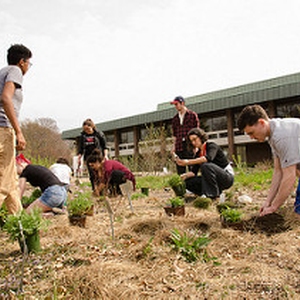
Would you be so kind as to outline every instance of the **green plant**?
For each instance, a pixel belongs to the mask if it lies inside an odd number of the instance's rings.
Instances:
[[[15,215],[9,215],[6,220],[3,230],[7,232],[11,241],[12,241],[22,238],[21,228],[24,235],[29,236],[41,230],[45,230],[49,224],[49,220],[43,219],[42,215],[40,210],[36,208],[29,213],[26,212],[26,210],[22,210],[19,214]]]
[[[193,205],[194,207],[199,208],[207,209],[211,204],[212,202],[211,198],[202,197],[198,197],[194,200]]]
[[[205,247],[209,244],[210,240],[206,235],[199,236],[197,237],[190,237],[185,233],[181,235],[179,231],[175,228],[171,233],[171,239],[173,243],[173,248],[177,251],[189,262],[193,262],[201,258],[201,253],[203,259],[203,254],[208,255],[205,251]]]
[[[74,199],[69,201],[68,200],[67,207],[70,216],[79,216],[83,215],[88,211],[90,210],[93,205],[93,202],[89,195],[86,193],[78,193],[74,195]]]
[[[185,202],[184,204],[184,199],[183,199],[180,197],[173,197],[175,198],[170,198],[168,201],[168,205],[174,208],[177,207],[179,207],[184,206]]]
[[[7,208],[5,204],[3,204],[0,209],[0,228],[3,227],[6,221],[7,215],[8,217],[8,212]]]
[[[27,207],[28,206],[42,195],[42,193],[40,189],[35,189],[29,197],[27,196],[23,196],[21,200],[22,205],[25,207]]]
[[[184,196],[184,195],[186,191],[185,183],[183,179],[177,174],[175,174],[171,176],[168,181],[169,186],[171,186],[176,195],[176,196],[180,196],[180,197]]]
[[[183,182],[183,181],[179,175],[177,174],[175,174],[171,176],[168,181],[168,184],[172,187],[181,185]]]
[[[242,212],[236,209],[233,209],[229,208],[227,209],[226,209],[221,212],[221,216],[223,217],[225,222],[231,223],[235,223],[241,221],[242,216]]]
[[[219,213],[221,214],[224,210],[236,208],[238,206],[234,203],[229,201],[225,201],[225,202],[217,204],[217,206],[216,206]]]

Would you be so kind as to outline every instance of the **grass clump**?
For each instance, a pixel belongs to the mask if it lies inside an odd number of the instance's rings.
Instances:
[[[194,200],[193,205],[194,207],[203,209],[207,209],[212,203],[212,202],[211,198],[202,197],[198,197]]]
[[[173,244],[173,248],[177,251],[185,258],[187,262],[194,262],[202,258],[205,261],[207,261],[207,254],[205,250],[206,246],[210,243],[210,239],[205,235],[200,236],[196,237],[189,237],[186,233],[180,234],[179,230],[175,229],[171,232],[171,240]]]

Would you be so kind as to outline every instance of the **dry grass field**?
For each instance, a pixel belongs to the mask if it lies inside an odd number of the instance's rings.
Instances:
[[[192,203],[186,204],[184,217],[170,217],[165,214],[163,207],[167,199],[173,196],[172,190],[150,190],[149,196],[133,200],[133,213],[126,198],[109,198],[114,215],[114,238],[112,238],[112,229],[108,212],[104,202],[95,198],[95,206],[94,215],[87,218],[86,228],[69,225],[68,215],[57,215],[50,218],[51,224],[46,232],[41,232],[42,251],[37,254],[31,254],[24,260],[18,244],[9,242],[7,234],[0,229],[0,299],[180,299],[300,299],[300,230],[299,223],[292,218],[292,198],[280,211],[285,229],[276,231],[279,220],[269,226],[257,227],[255,223],[258,209],[267,191],[252,193],[248,190],[240,191],[251,196],[254,201],[242,207],[245,218],[253,221],[253,227],[249,226],[240,229],[222,227],[215,202],[207,209],[194,208]],[[196,236],[207,235],[209,242],[201,259],[194,262],[188,262],[183,255],[172,247],[171,232],[175,229],[188,236]]]

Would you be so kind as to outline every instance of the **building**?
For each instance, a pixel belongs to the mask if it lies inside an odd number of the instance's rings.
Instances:
[[[293,74],[222,90],[186,98],[186,106],[190,109],[198,113],[200,121],[200,126],[209,134],[209,139],[214,141],[221,146],[228,154],[229,158],[240,156],[242,160],[250,164],[272,158],[271,157],[270,149],[267,143],[258,143],[242,133],[237,128],[236,123],[239,113],[246,105],[253,104],[259,104],[265,108],[270,117],[288,117],[292,106],[295,104],[300,104],[300,73]],[[105,133],[110,149],[110,157],[143,155],[145,141],[146,135],[150,126],[154,126],[154,128],[165,128],[167,136],[165,149],[170,150],[172,142],[171,131],[171,121],[176,112],[173,106],[168,102],[159,104],[156,111],[96,124],[97,128],[101,129]],[[62,139],[78,140],[82,128],[75,129],[62,132]],[[161,152],[161,141],[157,140],[155,147],[157,152]]]

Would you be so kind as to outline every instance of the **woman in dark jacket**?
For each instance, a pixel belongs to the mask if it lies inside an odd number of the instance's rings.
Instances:
[[[207,141],[208,138],[206,133],[201,128],[193,128],[188,133],[187,138],[189,146],[194,149],[195,155],[193,159],[176,159],[176,163],[181,166],[193,166],[190,172],[180,175],[185,181],[187,189],[192,192],[198,195],[204,195],[207,197],[214,199],[220,196],[223,190],[232,187],[234,180],[234,172],[224,152],[216,143]],[[199,169],[201,172],[201,176],[197,176]]]
[[[83,123],[83,130],[80,137],[78,153],[78,169],[81,164],[81,159],[83,155],[84,162],[87,166],[89,177],[92,187],[94,192],[94,171],[86,163],[87,159],[92,153],[94,149],[99,149],[103,155],[104,159],[108,159],[108,149],[106,144],[106,140],[105,136],[103,132],[97,130],[94,122],[90,119],[86,119]]]

